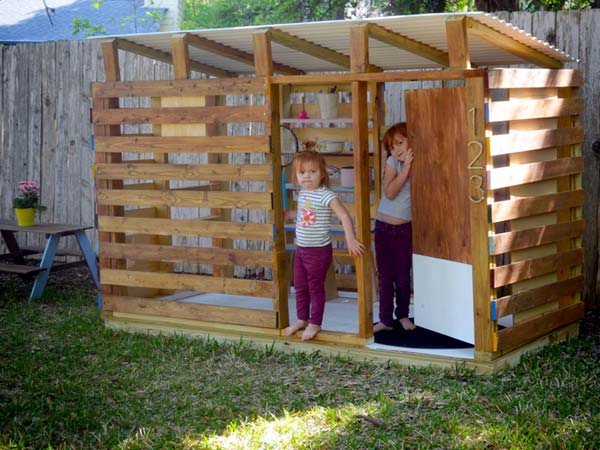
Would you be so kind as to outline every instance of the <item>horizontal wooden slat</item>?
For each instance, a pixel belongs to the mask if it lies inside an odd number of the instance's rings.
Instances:
[[[102,285],[109,285],[181,290],[192,290],[203,292],[219,293],[273,298],[273,281],[250,280],[185,274],[155,272],[147,272],[128,270],[102,269],[100,275]]]
[[[532,278],[561,269],[567,268],[574,266],[581,265],[583,260],[583,250],[580,248],[568,251],[537,258],[525,260],[502,266],[498,266],[492,270],[492,282],[494,288],[503,286],[523,280]]]
[[[562,116],[577,115],[583,113],[583,98],[575,98],[533,100],[535,99],[492,102],[488,104],[489,111],[488,122],[497,122],[515,120],[525,120],[537,118],[559,117]]]
[[[393,71],[362,73],[345,73],[325,74],[294,76],[279,76],[270,78],[270,82],[275,85],[300,84],[327,84],[331,86],[341,83],[350,83],[356,81],[361,81],[377,83],[408,81],[433,80],[461,80],[471,77],[482,77],[487,73],[481,69],[444,69],[442,70],[412,71]]]
[[[147,124],[179,124],[202,123],[213,123],[263,122],[267,119],[265,106],[220,106],[198,107],[178,107],[144,108],[94,109],[93,114],[93,125]]]
[[[235,181],[271,181],[271,168],[263,164],[151,164],[140,164],[136,162],[124,164],[96,164],[96,175],[98,179],[134,179],[173,180]]]
[[[122,313],[151,315],[155,316],[177,318],[192,320],[200,320],[205,322],[235,324],[271,328],[277,327],[277,313],[273,311],[259,310],[240,307],[229,307],[183,302],[147,298],[104,295],[102,299],[103,310]]]
[[[178,263],[229,265],[235,265],[251,267],[273,267],[273,256],[271,252],[264,251],[218,248],[203,248],[161,245],[127,244],[105,242],[100,245],[100,256],[108,258],[171,262]]]
[[[125,190],[97,190],[97,201],[99,205],[126,206],[180,207],[233,208],[272,209],[272,201],[270,192],[239,192],[217,191],[191,191]]]
[[[492,309],[496,313],[493,313],[492,320],[529,309],[555,301],[565,296],[570,296],[582,291],[583,287],[583,276],[581,275],[576,277],[553,283],[539,287],[522,291],[514,294],[499,298],[495,300]]]
[[[200,136],[196,137],[126,135],[122,136],[95,136],[95,152],[118,153],[126,152],[149,153],[268,153],[270,149],[268,136]]]
[[[133,218],[98,216],[99,231],[123,233],[135,233],[174,236],[197,236],[252,240],[259,240],[272,241],[273,224],[265,224],[212,221],[203,221],[195,219],[188,219],[182,220],[155,218]]]
[[[569,87],[578,87],[583,85],[583,79],[581,71],[570,69],[543,69],[539,68],[533,69],[527,69],[516,68],[512,69],[508,69],[490,70],[488,77],[489,89],[523,88]]]
[[[266,79],[259,77],[251,78],[230,78],[194,80],[127,81],[115,81],[97,82],[92,84],[92,90],[94,98],[133,97],[160,97],[171,96],[175,97],[190,96],[210,96],[244,94],[263,94],[266,90]]]
[[[563,209],[582,206],[584,197],[582,189],[574,191],[570,191],[553,194],[497,202],[491,205],[492,222],[495,223],[507,220],[547,213]]]
[[[520,132],[514,132],[507,134],[492,136],[489,139],[490,154],[493,156],[562,146],[581,144],[584,139],[584,129],[580,127],[570,128],[550,129]]]
[[[503,188],[541,181],[559,177],[566,176],[583,172],[583,157],[577,157],[573,158],[562,158],[555,160],[516,165],[495,169],[488,172],[488,189],[494,189]]]
[[[495,339],[496,343],[494,351],[503,351],[508,350],[516,346],[521,346],[564,326],[582,319],[584,315],[584,305],[581,301],[566,308],[544,314],[542,316],[522,322],[515,326],[506,328],[497,332]]]
[[[503,233],[497,234],[491,237],[490,254],[497,255],[516,250],[538,246],[567,239],[576,238],[582,236],[584,228],[584,220],[578,220],[573,222],[562,223]]]

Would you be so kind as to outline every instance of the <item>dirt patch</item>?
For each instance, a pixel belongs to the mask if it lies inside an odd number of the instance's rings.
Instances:
[[[45,289],[51,288],[57,290],[70,292],[81,291],[89,292],[90,295],[95,296],[97,291],[93,280],[87,267],[84,266],[80,267],[75,267],[67,269],[61,271],[51,272]],[[0,273],[0,286],[5,282],[10,282],[22,285],[24,289],[31,289],[33,286],[34,278],[24,279],[16,275],[10,274]]]

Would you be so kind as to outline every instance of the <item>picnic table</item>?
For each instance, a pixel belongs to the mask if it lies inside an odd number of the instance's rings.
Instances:
[[[35,276],[35,280],[28,300],[38,299],[42,295],[51,271],[63,270],[71,267],[87,265],[95,283],[98,289],[100,289],[97,260],[85,231],[91,227],[78,225],[56,224],[39,224],[23,227],[15,223],[0,220],[0,233],[10,253],[1,255],[0,272],[17,274],[24,277]],[[46,243],[43,248],[25,247],[20,247],[15,236],[19,232],[37,233],[45,235]],[[79,246],[80,252],[59,251],[58,247],[61,239],[70,236],[74,236]],[[59,263],[54,264],[56,255],[69,256],[78,256],[84,258],[79,261]],[[27,264],[29,257],[35,254],[42,254],[39,264],[33,265]]]

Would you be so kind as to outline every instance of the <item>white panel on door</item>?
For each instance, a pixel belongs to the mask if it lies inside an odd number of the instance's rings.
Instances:
[[[413,254],[414,319],[416,325],[460,340],[474,345],[474,323],[472,277],[472,265],[448,260]]]

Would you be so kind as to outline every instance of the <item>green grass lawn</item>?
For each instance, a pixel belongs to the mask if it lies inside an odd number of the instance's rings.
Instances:
[[[84,292],[60,293],[49,288],[41,301],[27,302],[28,289],[12,282],[0,282],[0,448],[81,449],[394,449],[411,448],[434,449],[600,449],[600,369],[598,336],[584,336],[545,349],[535,355],[526,356],[516,368],[493,375],[480,375],[459,366],[452,370],[407,368],[396,365],[356,361],[314,353],[283,353],[268,347],[254,347],[246,343],[225,344],[182,336],[157,336],[127,333],[104,328],[93,296]]]

